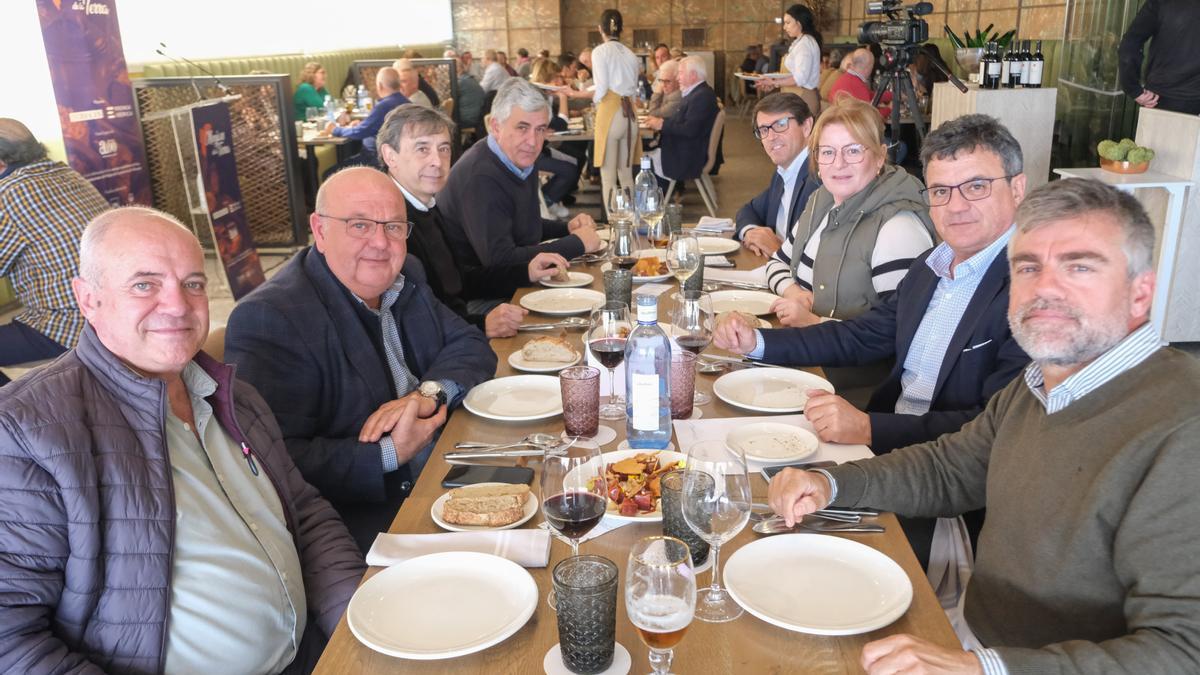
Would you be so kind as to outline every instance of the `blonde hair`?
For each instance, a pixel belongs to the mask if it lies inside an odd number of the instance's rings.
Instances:
[[[533,62],[529,77],[532,82],[543,84],[552,84],[554,79],[560,75],[561,71],[556,64],[549,59],[539,58]]]
[[[302,83],[306,83],[315,86],[314,82],[316,73],[322,69],[320,62],[307,62],[302,69],[299,78]]]
[[[809,140],[809,170],[815,174],[819,171],[817,152],[823,130],[829,125],[838,124],[845,128],[852,138],[861,145],[877,160],[882,158],[886,163],[887,157],[883,149],[884,143],[884,129],[882,117],[876,109],[868,103],[843,92],[834,102],[831,107],[823,109],[817,118]]]

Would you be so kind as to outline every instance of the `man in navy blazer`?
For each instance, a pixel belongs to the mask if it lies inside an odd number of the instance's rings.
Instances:
[[[322,185],[310,223],[316,245],[298,252],[275,277],[240,302],[230,316],[226,336],[226,359],[238,366],[238,374],[257,388],[274,412],[288,449],[300,471],[337,509],[361,548],[366,552],[378,532],[386,531],[425,463],[450,408],[458,404],[469,389],[493,376],[497,360],[484,335],[435,298],[416,259],[407,257],[408,222],[404,197],[387,175],[369,167],[344,169]]]
[[[865,314],[844,322],[828,322],[808,327],[758,331],[734,314],[722,320],[715,331],[714,342],[720,347],[774,364],[836,366],[860,365],[895,356],[895,366],[871,398],[864,413],[835,394],[811,391],[804,412],[823,441],[868,444],[877,455],[953,432],[980,413],[990,397],[1014,378],[1030,360],[1013,338],[1007,320],[1009,276],[1005,247],[1012,234],[1015,210],[1026,192],[1020,145],[1002,124],[987,115],[969,115],[947,122],[927,137],[921,151],[928,186],[924,192],[941,243],[914,262],[896,291]],[[924,563],[924,551],[914,541],[914,548]]]
[[[813,124],[811,112],[801,97],[791,93],[775,92],[759,100],[753,111],[754,135],[762,144],[764,150],[777,167],[766,190],[740,208],[735,217],[735,236],[745,248],[760,256],[769,257],[778,250],[803,210],[810,194],[820,186],[819,176],[809,174],[807,145]]]
[[[654,162],[656,171],[661,178],[682,182],[698,178],[706,164],[711,133],[719,110],[716,94],[706,81],[706,67],[703,60],[695,56],[689,56],[680,61],[678,79],[683,99],[676,112],[666,119],[652,116],[647,118],[645,126],[660,132],[660,145]],[[655,157],[656,153],[652,151],[649,156]]]

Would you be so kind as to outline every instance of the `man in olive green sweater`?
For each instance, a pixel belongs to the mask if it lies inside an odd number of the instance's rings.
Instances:
[[[949,516],[986,506],[987,513],[963,607],[967,624],[958,633],[968,651],[950,651],[905,634],[865,645],[861,664],[870,673],[1091,673],[1106,672],[1179,673],[1200,671],[1200,493],[1193,484],[1200,472],[1200,362],[1161,344],[1148,319],[1156,279],[1151,264],[1155,232],[1136,199],[1097,182],[1074,179],[1050,183],[1029,194],[1017,213],[1018,230],[1009,245],[1011,288],[1009,320],[1017,342],[1034,359],[1023,375],[993,397],[984,412],[960,431],[883,456],[818,472],[783,471],[770,483],[770,505],[789,522],[824,505],[879,507],[912,516]]]

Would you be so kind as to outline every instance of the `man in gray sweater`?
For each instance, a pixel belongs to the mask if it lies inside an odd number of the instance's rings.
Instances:
[[[770,483],[770,505],[790,523],[824,505],[877,507],[912,516],[948,516],[986,506],[988,515],[979,539],[974,572],[960,606],[966,621],[956,627],[966,651],[950,651],[905,634],[865,645],[861,663],[868,673],[915,672],[938,673],[1195,672],[1200,665],[1200,495],[1193,486],[1200,464],[1194,441],[1200,434],[1200,365],[1192,357],[1162,346],[1148,319],[1156,280],[1151,264],[1155,231],[1135,198],[1098,182],[1073,179],[1050,183],[1029,194],[1017,212],[1017,231],[1009,246],[1011,277],[1009,320],[1019,345],[1034,359],[1022,376],[994,396],[983,413],[960,431],[883,456],[815,472],[785,470]]]

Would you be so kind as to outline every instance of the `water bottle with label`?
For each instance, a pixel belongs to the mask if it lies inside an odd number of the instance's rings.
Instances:
[[[671,434],[670,395],[669,391],[671,356],[671,342],[657,323],[657,296],[638,294],[635,299],[637,325],[628,336],[625,353],[627,440],[630,448],[664,450],[670,442]]]
[[[369,106],[369,94],[365,86],[361,84],[357,86],[356,95],[356,106],[358,110],[363,111],[367,110]]]
[[[324,100],[324,106],[327,122],[336,122],[338,114],[338,106],[332,96],[327,94]]]
[[[652,191],[658,188],[658,184],[657,179],[652,167],[651,157],[644,155],[641,158],[641,169],[635,178],[634,193],[633,197],[635,206],[644,203],[644,194],[649,191]],[[645,225],[639,214],[636,214],[637,226],[637,233],[644,235],[646,232]]]

